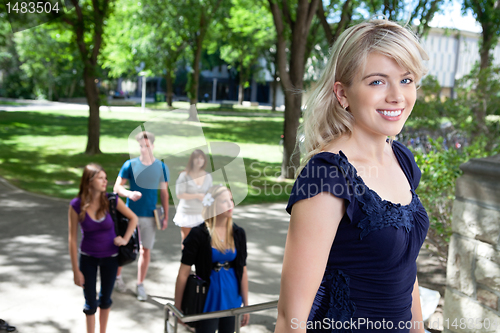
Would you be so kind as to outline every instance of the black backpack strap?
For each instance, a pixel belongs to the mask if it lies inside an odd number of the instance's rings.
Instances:
[[[111,216],[114,223],[115,231],[115,233],[118,237],[119,233],[119,230],[117,218],[117,214],[116,210],[118,197],[116,193],[108,193],[109,207],[109,212]]]

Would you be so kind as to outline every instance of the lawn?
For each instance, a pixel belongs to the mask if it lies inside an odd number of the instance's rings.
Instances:
[[[281,182],[278,179],[282,156],[279,142],[283,124],[283,117],[261,117],[225,116],[213,114],[199,114],[201,125],[186,121],[187,115],[183,113],[157,111],[144,113],[137,112],[101,112],[101,133],[100,148],[104,154],[92,156],[84,155],[87,140],[87,130],[88,112],[80,111],[18,111],[16,112],[0,112],[0,175],[15,185],[28,191],[68,199],[76,196],[83,167],[90,162],[100,163],[107,170],[110,192],[122,164],[126,161],[137,147],[137,142],[129,138],[132,132],[142,126],[156,134],[155,155],[164,161],[169,166],[171,177],[169,184],[172,194],[176,178],[187,162],[187,156],[182,153],[189,149],[209,144],[215,170],[225,167],[224,179],[215,179],[214,183],[230,179],[231,185],[248,194],[242,204],[287,201],[293,182],[289,180]],[[227,165],[234,161],[236,156],[243,158],[244,164],[232,168]],[[221,142],[232,142],[221,148]],[[239,172],[240,176],[231,178]]]
[[[231,112],[252,113],[273,114],[282,116],[284,112],[280,111],[273,111],[269,108],[261,108],[258,106],[241,106],[236,104],[231,107],[223,106],[217,103],[201,103],[201,102],[196,105],[198,111],[206,111],[215,113],[219,111],[225,112],[229,111]],[[163,110],[165,111],[174,109],[188,109],[190,104],[187,102],[173,102],[173,107],[169,107],[166,102],[162,102],[158,103],[146,103],[146,107],[155,110]]]

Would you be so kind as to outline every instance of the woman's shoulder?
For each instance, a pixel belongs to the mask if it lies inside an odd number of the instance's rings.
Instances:
[[[236,224],[234,222],[233,225],[233,229],[235,233],[245,233],[244,229]]]
[[[179,180],[187,180],[188,175],[186,171],[183,171],[179,174],[178,179]]]
[[[421,171],[416,163],[415,158],[411,150],[398,141],[393,141],[392,145],[394,153],[402,168],[404,172],[413,184],[413,189],[417,188],[419,184],[421,176]]]
[[[197,235],[197,236],[201,235],[208,234],[208,230],[205,223],[201,223],[201,224],[197,226],[192,228],[189,234],[193,233],[193,235]]]
[[[70,202],[70,207],[72,207],[78,215],[81,211],[81,198],[77,197],[74,197]]]

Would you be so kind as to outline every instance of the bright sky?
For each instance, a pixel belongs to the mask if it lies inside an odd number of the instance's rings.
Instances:
[[[450,4],[444,8],[443,13],[437,14],[433,19],[429,25],[433,27],[450,28],[454,28],[462,30],[480,33],[482,31],[481,27],[475,20],[475,19],[470,11],[464,17],[461,11],[461,5],[462,1],[454,0],[452,4]]]

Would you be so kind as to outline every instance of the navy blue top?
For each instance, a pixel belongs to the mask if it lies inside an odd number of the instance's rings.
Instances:
[[[410,184],[412,196],[412,200],[408,205],[394,204],[381,198],[378,194],[366,186],[354,167],[343,153],[322,152],[314,156],[302,170],[294,185],[286,210],[290,214],[293,204],[300,200],[310,198],[322,192],[329,192],[345,201],[346,211],[339,225],[329,256],[324,276],[313,303],[308,321],[308,332],[373,332],[378,326],[372,325],[385,325],[385,329],[381,327],[381,331],[400,332],[410,332],[404,326],[411,318],[412,293],[417,273],[416,260],[420,249],[425,239],[429,225],[428,216],[415,191],[419,184],[421,173],[411,152],[399,142],[394,141],[392,147],[399,164]],[[350,329],[348,325],[342,325],[347,329],[332,330],[337,321],[355,323]],[[369,320],[372,326],[361,324]]]

